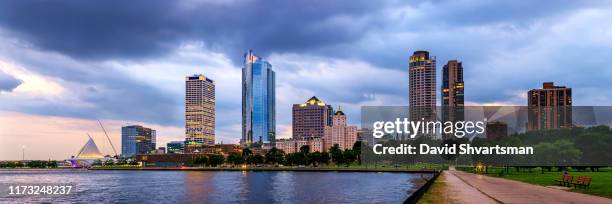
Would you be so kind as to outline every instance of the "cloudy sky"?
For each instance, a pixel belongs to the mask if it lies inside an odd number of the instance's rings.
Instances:
[[[428,50],[438,58],[438,71],[448,59],[458,59],[464,62],[467,104],[493,104],[526,105],[525,91],[541,86],[542,81],[550,81],[573,88],[575,105],[610,105],[612,97],[612,22],[612,4],[599,1],[490,1],[469,0],[449,1],[228,1],[204,0],[180,1],[28,1],[0,1],[0,160],[22,158],[22,147],[28,159],[63,159],[75,154],[87,140],[86,133],[90,133],[105,154],[113,153],[96,121],[103,121],[117,147],[120,143],[120,126],[130,124],[141,124],[158,130],[158,147],[171,140],[183,140],[184,76],[201,73],[216,81],[217,105],[217,142],[236,143],[240,138],[241,57],[249,48],[271,62],[277,74],[277,131],[280,137],[290,137],[291,104],[302,102],[314,95],[335,106],[341,105],[353,124],[359,124],[360,105],[406,105],[408,92],[407,61],[413,50]]]

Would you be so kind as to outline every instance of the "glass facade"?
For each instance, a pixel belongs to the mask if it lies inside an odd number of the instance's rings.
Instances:
[[[184,151],[184,142],[182,141],[174,141],[172,142],[167,143],[166,149],[168,153],[171,154],[171,153],[182,154]]]
[[[245,63],[242,72],[242,145],[249,147],[252,145],[273,146],[275,139],[275,73],[272,69],[272,65],[268,62],[257,56],[250,50],[245,56]]]
[[[137,154],[143,154],[148,153],[153,150],[155,150],[156,144],[156,131],[142,126],[136,125],[128,126],[122,127],[122,149],[121,154],[125,157],[129,157],[133,156]]]

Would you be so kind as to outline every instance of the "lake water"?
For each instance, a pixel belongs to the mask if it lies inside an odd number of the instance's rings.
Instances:
[[[44,170],[38,171],[16,170],[0,170],[0,184],[71,183],[76,185],[74,194],[67,196],[27,196],[7,197],[7,190],[1,190],[0,203],[47,202],[110,203],[166,203],[170,202],[203,203],[401,203],[421,184],[424,177],[429,178],[430,174],[357,172],[307,172],[285,171],[251,171],[247,172],[233,171],[99,171],[77,170]]]

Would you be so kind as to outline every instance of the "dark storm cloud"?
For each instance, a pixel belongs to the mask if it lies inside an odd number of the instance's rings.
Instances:
[[[572,13],[587,8],[598,8],[600,2],[578,1],[420,1],[416,2],[374,1],[192,1],[76,1],[24,1],[0,1],[0,32],[22,40],[45,52],[68,56],[75,62],[63,64],[58,60],[21,53],[10,54],[13,59],[36,73],[60,79],[72,85],[79,99],[94,106],[71,107],[54,104],[43,107],[25,107],[31,112],[95,118],[102,117],[150,121],[165,124],[182,125],[183,93],[169,93],[128,75],[121,70],[105,67],[107,60],[115,62],[134,62],[163,60],[164,55],[175,52],[177,47],[186,42],[201,40],[209,51],[223,53],[233,60],[234,69],[240,66],[240,57],[246,49],[254,49],[260,56],[267,57],[273,53],[290,53],[298,55],[293,61],[307,60],[303,56],[320,56],[371,63],[377,73],[391,69],[406,73],[408,58],[413,51],[423,49],[438,57],[438,70],[450,59],[458,59],[464,62],[466,83],[466,100],[478,102],[503,101],[515,92],[504,93],[508,89],[518,91],[539,87],[543,80],[562,80],[565,73],[575,66],[585,70],[561,81],[560,85],[593,87],[593,80],[588,79],[604,62],[589,64],[572,59],[581,58],[568,53],[593,55],[593,44],[578,48],[572,43],[562,49],[551,46],[551,42],[538,43],[534,41],[548,37],[538,31],[547,31],[556,23],[569,20]],[[357,104],[368,101],[376,94],[393,95],[407,100],[407,72],[401,79],[390,81],[387,77],[374,75],[338,82],[330,80],[316,87],[318,79],[303,80],[302,75],[289,83],[300,89],[305,89],[330,101]],[[530,63],[529,54],[520,55],[523,48],[535,43],[539,45],[525,51],[537,53],[547,49],[563,51],[540,54],[540,58],[551,59],[555,57],[572,56],[562,63]],[[232,121],[239,122],[240,99],[225,103],[216,103],[221,116],[233,110]],[[528,68],[557,67],[561,70],[542,73],[557,73],[549,76],[528,74]],[[279,77],[284,73],[295,73],[277,62],[271,61]],[[347,70],[343,73],[333,72],[335,79],[346,75],[355,76],[354,70]],[[593,59],[606,59],[610,49],[603,42],[602,55]],[[508,59],[496,60],[501,53],[512,53]],[[577,41],[590,36],[569,36]],[[239,91],[235,90],[218,90],[218,94]],[[581,34],[584,29],[567,32]],[[608,83],[598,83],[604,88],[609,87]],[[299,103],[307,99],[309,95],[295,102]],[[531,28],[545,27],[535,32]],[[527,62],[510,64],[515,61]]]
[[[361,28],[352,28],[350,23],[334,23],[332,17],[341,16],[354,17],[375,11],[383,5],[375,2],[334,1],[324,3],[320,1],[259,1],[211,2],[147,1],[112,1],[0,1],[0,26],[7,28],[36,46],[46,50],[57,51],[76,58],[93,59],[122,58],[136,58],[154,56],[169,52],[183,41],[202,40],[213,49],[229,52],[228,56],[238,56],[248,48],[252,48],[265,55],[271,52],[294,51],[309,49],[331,44],[342,43],[358,39],[362,32]]]
[[[0,70],[0,92],[4,91],[9,92],[11,91],[21,84],[22,82],[21,80],[17,79],[10,75]]]
[[[132,1],[128,3],[124,1],[4,1],[0,3],[0,20],[1,26],[15,32],[18,36],[43,49],[60,52],[73,57],[95,59],[116,57],[125,58],[146,56],[165,52],[174,47],[174,43],[189,33],[189,29],[185,23],[185,18],[176,13],[176,6],[171,3],[175,1],[159,1],[155,2],[143,1]]]
[[[552,3],[548,2],[514,1],[427,1],[408,2],[380,1],[207,1],[120,1],[116,0],[88,2],[80,1],[4,1],[0,2],[0,26],[6,28],[40,48],[60,52],[76,58],[92,59],[96,60],[113,58],[136,59],[159,56],[170,52],[183,42],[194,40],[203,41],[211,49],[223,52],[239,65],[242,53],[247,49],[254,49],[263,57],[273,52],[281,53],[285,52],[319,54],[334,57],[358,57],[383,67],[402,69],[409,51],[416,49],[435,49],[446,50],[443,44],[433,43],[449,36],[430,37],[424,36],[423,44],[418,41],[386,44],[383,48],[372,46],[365,42],[360,46],[355,45],[368,34],[385,38],[384,34],[400,31],[419,32],[446,27],[455,27],[490,24],[503,22],[514,25],[528,25],[539,18],[561,15],[568,11],[597,5],[590,2],[569,1]],[[402,11],[402,15],[419,14],[417,18],[402,24],[400,19],[388,19],[386,9],[398,9],[408,7],[415,9]],[[439,54],[456,54],[451,51]]]
[[[530,1],[526,0],[506,1],[493,1],[465,0],[463,1],[446,1],[435,3],[430,7],[431,11],[430,20],[437,24],[443,23],[449,26],[472,26],[470,25],[481,26],[496,23],[508,23],[514,26],[528,26],[532,23],[542,18],[552,17],[565,14],[577,10],[591,7],[595,8],[609,3],[602,1],[587,0],[583,1],[564,0],[554,1]],[[422,4],[420,8],[426,7],[427,4]]]

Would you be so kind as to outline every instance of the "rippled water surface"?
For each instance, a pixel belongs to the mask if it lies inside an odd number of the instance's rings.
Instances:
[[[430,175],[405,173],[333,172],[258,171],[254,172],[224,171],[98,171],[76,170],[46,170],[36,171],[14,170],[8,171],[0,169],[0,183],[15,183],[19,184],[38,183],[72,183],[76,185],[74,194],[69,196],[33,196],[9,197],[0,194],[0,203],[13,202],[17,203],[28,202],[58,202],[103,203],[181,202],[194,203],[401,203],[411,193],[422,178]]]

